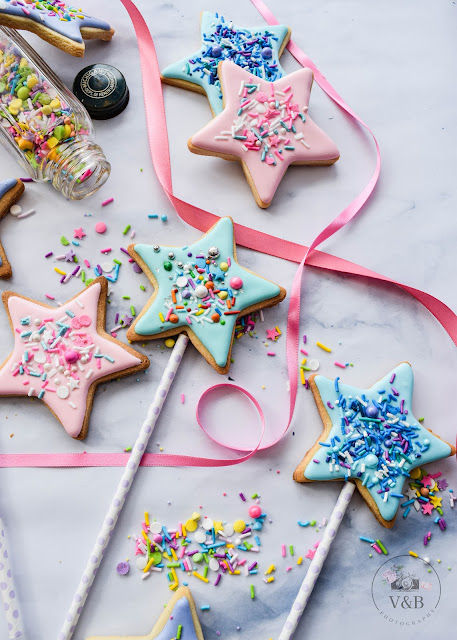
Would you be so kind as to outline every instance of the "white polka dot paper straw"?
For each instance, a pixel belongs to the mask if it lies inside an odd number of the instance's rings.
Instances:
[[[319,576],[332,543],[335,538],[345,513],[355,489],[355,484],[351,482],[345,482],[324,533],[323,538],[318,547],[309,567],[305,577],[284,625],[278,640],[290,640],[293,635],[302,616],[311,594]]]
[[[155,394],[154,400],[149,408],[147,416],[142,426],[108,511],[106,515],[75,595],[57,640],[69,640],[72,636],[110,539],[144,453],[164,403],[174,379],[189,340],[185,334],[180,334],[176,342],[167,365]]]
[[[0,517],[0,592],[4,611],[8,627],[9,639],[24,638],[24,633],[20,614],[17,601],[17,597],[12,574],[9,563],[9,559],[3,523]]]

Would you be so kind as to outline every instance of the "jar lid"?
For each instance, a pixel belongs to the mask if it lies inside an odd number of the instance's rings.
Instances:
[[[74,81],[73,88],[73,92],[87,110],[91,117],[98,120],[109,119],[116,116],[122,112],[128,104],[129,98],[129,91],[123,74],[113,66],[97,63],[84,68],[79,72]]]

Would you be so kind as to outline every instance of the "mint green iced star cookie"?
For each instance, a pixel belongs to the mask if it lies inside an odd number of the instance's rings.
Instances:
[[[221,374],[229,371],[231,350],[236,324],[240,317],[262,308],[273,306],[284,299],[286,292],[283,288],[263,278],[240,266],[237,261],[233,222],[230,217],[224,217],[201,238],[189,246],[179,247],[139,244],[129,246],[129,252],[145,272],[156,290],[127,333],[128,339],[134,341],[168,337],[185,331],[193,343],[211,365]]]

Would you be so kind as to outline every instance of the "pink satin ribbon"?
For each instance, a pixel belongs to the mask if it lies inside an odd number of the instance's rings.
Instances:
[[[302,278],[305,265],[344,274],[360,276],[398,286],[413,296],[434,315],[457,346],[457,317],[452,310],[434,296],[413,287],[406,285],[349,261],[316,250],[320,244],[331,237],[357,215],[372,193],[378,180],[381,164],[379,146],[372,131],[345,102],[314,64],[291,39],[287,48],[302,66],[311,68],[316,81],[332,100],[372,135],[376,148],[376,164],[374,172],[365,188],[312,242],[309,247],[278,238],[236,223],[235,230],[237,244],[264,253],[299,263],[292,285],[289,308],[286,343],[288,374],[290,384],[289,413],[287,423],[280,435],[267,445],[261,446],[265,425],[263,413],[256,399],[244,389],[233,385],[216,385],[207,390],[200,398],[197,408],[197,421],[206,434],[217,443],[236,451],[250,451],[247,455],[231,460],[164,454],[144,454],[141,466],[226,466],[240,463],[250,458],[256,451],[272,446],[278,442],[288,430],[294,413],[298,384],[297,366],[299,342],[300,296]],[[137,37],[140,56],[148,135],[152,161],[158,180],[178,215],[191,226],[205,232],[219,220],[218,216],[177,198],[173,192],[167,128],[160,74],[154,43],[143,17],[131,0],[121,0],[132,20]],[[262,427],[261,437],[254,450],[247,449],[242,444],[231,446],[219,442],[202,423],[201,414],[202,406],[209,401],[213,392],[217,392],[226,387],[242,393],[252,401],[260,416]],[[38,467],[119,466],[125,466],[129,454],[87,454],[0,454],[0,467],[15,467],[19,466]],[[261,0],[250,0],[269,24],[278,24],[276,18]]]

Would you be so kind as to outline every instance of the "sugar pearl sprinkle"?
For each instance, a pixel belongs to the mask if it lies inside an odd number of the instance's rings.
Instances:
[[[55,319],[54,314],[60,315],[58,309],[55,313],[44,309],[42,317],[30,316],[22,318],[19,327],[14,328],[23,340],[23,352],[21,360],[14,363],[11,372],[12,377],[20,376],[24,385],[30,385],[28,395],[42,399],[45,394],[52,393],[76,410],[77,406],[74,402],[82,375],[88,380],[93,374],[95,369],[102,369],[104,359],[114,362],[113,358],[102,353],[94,340],[84,329],[92,324],[91,318],[83,313],[75,303],[75,314],[68,309],[61,318]]]
[[[224,315],[236,315],[240,312],[235,308],[237,297],[243,294],[243,281],[239,276],[230,277],[231,259],[220,257],[218,247],[210,247],[204,252],[200,251],[195,256],[189,251],[185,262],[177,260],[174,253],[155,244],[155,253],[164,252],[163,270],[170,272],[171,284],[171,291],[164,299],[165,312],[159,312],[159,318],[165,330],[178,323],[191,325],[195,322],[202,325],[205,323],[225,325]]]
[[[263,162],[272,167],[278,166],[278,162],[284,162],[288,153],[295,150],[295,144],[301,144],[309,149],[309,145],[304,138],[306,118],[299,105],[293,102],[293,94],[290,87],[285,88],[284,92],[275,90],[272,83],[269,94],[260,90],[260,84],[256,83],[253,77],[248,84],[242,81],[239,92],[240,100],[239,108],[230,131],[221,131],[217,139],[222,140],[228,140],[230,136],[239,142],[246,152],[258,152],[259,161]]]

